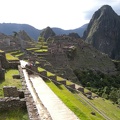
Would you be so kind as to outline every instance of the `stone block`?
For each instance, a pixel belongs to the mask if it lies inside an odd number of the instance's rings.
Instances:
[[[71,84],[67,86],[71,87],[69,88],[75,89],[75,84]]]
[[[59,83],[66,85],[66,80],[62,80],[58,82],[61,82]]]
[[[79,87],[78,89],[77,87],[77,90],[83,93],[84,93],[84,88],[83,87]]]
[[[16,87],[12,86],[5,86],[3,87],[4,97],[19,97],[19,95]]]
[[[49,76],[49,78],[53,80],[57,80],[57,76],[55,75],[53,76]]]
[[[47,71],[42,71],[40,72],[39,73],[41,77],[43,76],[47,77]]]

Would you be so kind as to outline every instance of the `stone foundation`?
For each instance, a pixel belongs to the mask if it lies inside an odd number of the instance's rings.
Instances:
[[[26,107],[26,103],[25,99],[21,99],[18,97],[7,97],[3,98],[0,98],[0,111],[9,110],[13,110],[21,108],[25,109]]]
[[[12,86],[5,86],[3,87],[4,97],[19,97],[19,95],[16,87]]]
[[[4,98],[0,98],[0,111],[7,110],[13,110],[21,108],[25,109],[26,107],[26,102],[24,96],[23,98],[24,94],[23,91],[18,91],[16,87],[12,86],[4,86],[3,89],[4,94]],[[18,97],[21,95],[23,97]]]

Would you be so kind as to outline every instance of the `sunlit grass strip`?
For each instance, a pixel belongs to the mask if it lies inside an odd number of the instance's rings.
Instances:
[[[46,70],[40,67],[38,67],[38,72],[46,71]]]
[[[72,85],[73,83],[67,80],[66,81],[66,85]]]
[[[35,52],[47,52],[49,50],[45,49],[42,49],[38,50],[33,51]]]
[[[16,57],[15,57],[8,53],[6,53],[6,59],[9,60],[20,60]]]
[[[64,80],[64,78],[57,76],[57,81],[59,81]]]
[[[56,75],[50,72],[47,72],[47,77],[51,76],[55,76]]]
[[[15,57],[19,57],[25,54],[21,52],[21,53],[15,55]]]
[[[58,87],[54,85],[51,81],[46,81],[47,84],[54,92],[66,105],[66,106],[74,112],[79,118],[79,119],[84,120],[105,120],[97,113],[96,112],[96,116],[94,116],[90,114],[93,110],[79,101],[79,99],[77,98],[62,85],[59,85]]]
[[[48,46],[43,46],[40,48],[44,49],[48,49]]]
[[[0,54],[1,53],[5,51],[0,50]]]
[[[84,91],[85,93],[90,92],[88,89],[84,88]]]
[[[7,53],[12,54],[14,54],[20,52],[20,50],[16,50],[16,51],[7,52]]]
[[[37,50],[39,48],[29,48],[25,49],[29,51],[30,50]]]

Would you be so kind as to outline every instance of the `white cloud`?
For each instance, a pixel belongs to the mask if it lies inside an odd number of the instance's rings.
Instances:
[[[119,5],[120,7],[120,0],[0,0],[0,22],[4,22],[21,23],[31,24],[33,26],[40,29],[44,28],[48,26],[53,27],[60,27],[66,29],[71,29],[79,27],[84,24],[88,22],[91,18],[93,13],[100,7],[105,4],[107,4],[111,5],[116,12],[119,12],[120,10]]]

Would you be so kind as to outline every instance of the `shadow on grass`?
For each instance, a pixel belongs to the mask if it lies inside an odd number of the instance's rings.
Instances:
[[[0,84],[6,80],[4,79],[0,79]]]
[[[64,90],[63,89],[61,85],[57,85],[57,86],[60,90]]]
[[[16,109],[12,110],[6,110],[0,111],[0,120],[28,120],[29,119],[28,116],[27,109]]]

